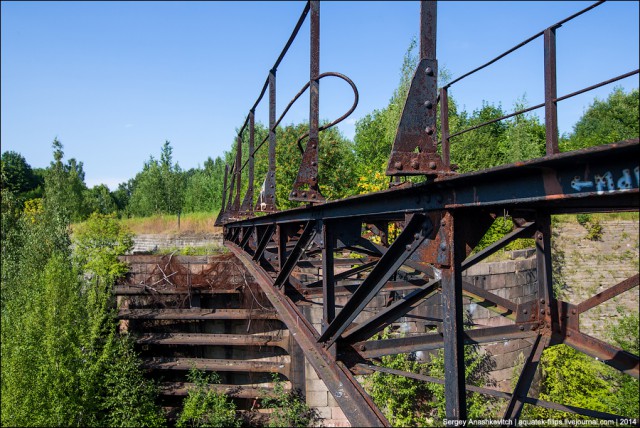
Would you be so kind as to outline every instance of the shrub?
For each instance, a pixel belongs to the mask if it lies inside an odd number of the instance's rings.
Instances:
[[[217,373],[213,372],[207,375],[202,371],[192,368],[187,377],[189,381],[196,385],[188,391],[188,395],[183,404],[183,409],[176,423],[176,427],[239,427],[241,423],[240,419],[236,418],[236,411],[235,404],[224,395],[210,388],[209,384],[216,384],[220,383],[220,379]]]

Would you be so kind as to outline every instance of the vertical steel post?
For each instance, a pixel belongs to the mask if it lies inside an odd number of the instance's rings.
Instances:
[[[265,211],[272,212],[276,210],[275,204],[276,182],[276,133],[275,129],[276,115],[276,70],[270,70],[269,75],[269,147],[268,158],[269,166],[265,182],[264,197],[266,205]]]
[[[248,187],[240,209],[244,215],[252,215],[253,213],[254,176],[254,162],[255,158],[254,154],[255,130],[255,115],[254,110],[251,110],[249,114],[249,127],[248,168]]]
[[[420,19],[420,59],[436,59],[436,41],[437,5],[435,0],[421,0]]]
[[[319,82],[320,32],[320,4],[319,0],[309,1],[310,7],[310,89],[309,139],[302,157],[298,173],[289,196],[289,200],[312,203],[318,203],[326,201],[319,190],[318,172],[319,128]]]
[[[330,226],[326,222],[322,222],[322,238],[323,242],[322,253],[322,267],[323,275],[322,279],[323,291],[323,320],[322,325],[323,331],[332,322],[335,317],[335,289],[334,266],[334,248],[335,246],[333,233]]]
[[[456,229],[456,219],[451,215],[443,217],[441,228],[445,233],[446,240],[442,240],[440,249],[447,252],[447,245],[450,256],[450,265],[442,268],[442,290],[443,322],[445,385],[445,409],[447,419],[462,420],[466,418],[465,374],[464,357],[464,341],[462,289],[462,273],[461,264],[465,257],[465,245],[460,234]],[[446,230],[450,232],[446,237]]]
[[[420,18],[420,60],[411,82],[398,127],[386,171],[386,175],[395,176],[422,175],[436,175],[447,173],[448,169],[444,167],[442,159],[437,152],[437,135],[436,131],[437,119],[437,80],[438,72],[436,54],[437,5],[435,0],[421,1]]]
[[[235,160],[231,168],[231,180],[228,199],[227,202],[227,210],[229,211],[233,211],[232,201],[235,187],[236,175],[235,171],[236,171],[237,166]]]
[[[558,142],[557,105],[555,100],[557,96],[556,61],[556,28],[547,28],[544,32],[544,50],[545,112],[546,142],[546,154],[549,155],[559,153]]]
[[[241,171],[242,159],[242,139],[241,135],[238,135],[237,138],[236,165],[236,185],[234,203],[232,208],[234,212],[238,212],[240,208],[241,179],[242,169]]]
[[[226,197],[227,185],[229,170],[229,165],[225,163],[225,171],[223,183],[222,193],[222,197],[220,213],[224,213],[226,205]]]
[[[446,168],[450,168],[450,133],[449,126],[448,103],[448,91],[447,87],[440,88],[440,106],[441,128],[441,137],[442,145],[441,149],[443,165]]]
[[[319,13],[320,1],[310,1],[310,86],[309,91],[310,91],[309,144],[313,143],[317,144],[319,135],[318,133],[319,123],[319,67],[320,45],[320,30]],[[315,159],[316,163],[316,172],[317,170],[317,150]]]

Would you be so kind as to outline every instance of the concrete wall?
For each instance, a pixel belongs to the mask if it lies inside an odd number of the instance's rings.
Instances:
[[[222,234],[176,235],[153,234],[139,234],[134,237],[134,247],[131,253],[151,252],[164,249],[172,249],[190,247],[223,247],[223,241]]]

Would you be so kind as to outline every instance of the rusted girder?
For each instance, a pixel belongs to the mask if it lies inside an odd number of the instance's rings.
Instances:
[[[288,299],[274,286],[273,279],[261,268],[252,263],[251,259],[234,244],[228,243],[228,247],[246,267],[260,286],[271,303],[278,312],[287,327],[300,346],[309,362],[314,368],[329,390],[353,426],[389,426],[389,423],[370,398],[348,370],[342,364],[337,364],[333,358],[317,341],[318,334],[294,304]]]

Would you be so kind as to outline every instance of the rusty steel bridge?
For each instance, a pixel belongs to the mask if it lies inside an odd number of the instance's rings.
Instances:
[[[558,95],[556,88],[556,32],[560,26],[602,4],[598,2],[552,25],[477,68],[439,88],[436,53],[436,1],[421,2],[419,61],[408,94],[386,170],[390,180],[390,189],[336,201],[325,201],[318,180],[319,132],[343,120],[356,108],[358,96],[356,85],[346,76],[333,72],[320,73],[319,26],[320,2],[309,0],[238,134],[235,162],[226,168],[222,209],[216,223],[224,226],[225,243],[252,275],[353,426],[386,426],[390,424],[355,377],[380,371],[445,385],[447,419],[466,419],[466,393],[470,391],[508,400],[504,418],[517,421],[525,403],[607,420],[623,416],[538,399],[528,395],[544,349],[562,343],[638,379],[639,357],[580,331],[581,314],[639,285],[637,274],[575,305],[557,298],[552,287],[551,218],[552,214],[639,211],[639,139],[605,142],[600,146],[561,154],[558,147],[557,106],[561,101],[638,73],[637,69],[572,93]],[[480,71],[527,44],[540,39],[544,45],[544,102],[453,134],[449,131],[448,90],[462,79]],[[460,134],[536,109],[543,109],[546,132],[546,155],[541,158],[459,175],[450,161],[450,146]],[[534,239],[538,274],[536,299],[519,304],[463,280],[461,273],[520,237]],[[528,337],[534,343],[511,393],[465,384],[464,345],[488,343]],[[303,157],[288,199],[301,202],[302,207],[279,212],[276,199],[276,128],[293,103],[308,89],[310,96],[309,131],[297,141]],[[276,120],[276,70],[307,17],[310,21],[310,74],[307,82]],[[377,340],[377,334],[439,292],[443,314],[441,331]],[[388,369],[373,363],[381,356],[444,348],[445,364],[444,379]],[[354,90],[354,104],[344,116],[322,127],[319,120],[319,81],[327,76],[345,80]],[[508,325],[472,329],[463,324],[463,295],[511,320]],[[514,222],[514,230],[482,251],[472,252],[497,217],[507,210]],[[364,321],[354,322],[364,309],[380,292],[402,286],[411,291]],[[321,332],[315,329],[298,306],[311,295],[322,300],[323,316]],[[269,136],[255,144],[255,109],[268,92]],[[269,167],[260,193],[254,195],[254,156],[267,143]],[[343,250],[359,254],[368,261],[337,273],[334,257]],[[296,267],[306,260],[321,266],[321,280],[309,281],[296,274]],[[337,291],[351,295],[344,306],[336,307]],[[401,179],[408,176],[426,177],[420,184]],[[249,153],[243,157],[242,142],[248,136]],[[338,281],[352,279],[357,286],[343,287]],[[248,180],[246,194],[241,196],[243,174]],[[394,237],[388,236],[392,224],[401,231]]]

